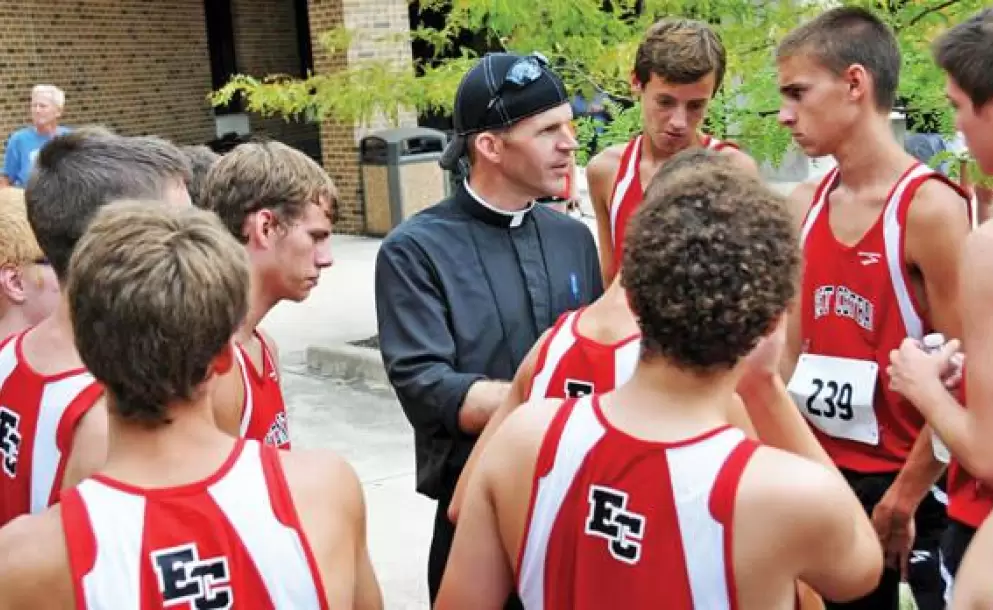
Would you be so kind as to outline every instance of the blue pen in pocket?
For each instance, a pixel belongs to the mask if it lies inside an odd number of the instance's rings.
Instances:
[[[570,272],[570,289],[572,297],[572,303],[573,307],[579,307],[581,303],[581,299],[578,276],[575,272]]]

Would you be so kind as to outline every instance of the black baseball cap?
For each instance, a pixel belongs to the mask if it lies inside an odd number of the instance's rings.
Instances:
[[[540,53],[525,55],[509,53],[489,53],[465,74],[457,90],[454,108],[454,136],[447,146],[439,162],[445,170],[455,170],[459,161],[467,152],[467,136],[491,129],[508,127],[521,120],[569,102],[563,82]]]

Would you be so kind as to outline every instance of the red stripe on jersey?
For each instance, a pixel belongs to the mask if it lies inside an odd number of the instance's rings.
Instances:
[[[281,389],[277,368],[269,347],[261,333],[256,331],[255,335],[260,342],[263,364],[261,373],[256,369],[245,349],[238,345],[245,389],[245,400],[242,416],[242,437],[284,449],[291,449],[285,404]]]
[[[619,270],[623,259],[623,249],[628,221],[643,199],[643,193],[640,174],[641,148],[642,136],[638,136],[628,143],[622,155],[621,161],[615,178],[608,209],[610,220],[612,250],[614,273]]]
[[[59,507],[61,520],[66,539],[67,553],[72,580],[76,610],[86,610],[86,599],[82,584],[82,579],[75,576],[90,573],[95,565],[97,549],[95,536],[89,526],[89,520],[87,510],[77,488],[72,488],[61,493]]]
[[[745,469],[759,445],[754,441],[746,439],[733,449],[715,481],[710,500],[710,509],[715,519],[724,526],[724,553],[726,580],[728,584],[728,597],[731,610],[737,610],[738,604],[735,572],[734,567],[734,537],[733,520],[736,497],[740,482]]]
[[[529,532],[531,520],[537,497],[538,484],[540,479],[548,475],[554,465],[555,457],[564,428],[571,415],[577,399],[563,401],[544,436],[537,458],[532,483],[533,481],[531,496],[529,503],[528,516],[519,549],[515,574],[519,577]]]

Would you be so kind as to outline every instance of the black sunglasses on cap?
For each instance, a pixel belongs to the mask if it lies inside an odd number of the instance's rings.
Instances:
[[[520,90],[537,81],[543,74],[545,69],[549,64],[547,58],[539,52],[534,52],[528,56],[520,59],[514,63],[508,71],[503,81],[491,97],[486,107],[486,112],[490,111],[503,93],[508,90]]]

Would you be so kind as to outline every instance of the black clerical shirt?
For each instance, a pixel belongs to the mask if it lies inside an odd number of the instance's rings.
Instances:
[[[464,184],[456,188],[453,196],[413,216],[390,233],[383,242],[376,261],[375,291],[381,351],[388,377],[415,432],[418,491],[434,498],[452,489],[476,438],[460,430],[458,413],[470,385],[479,379],[511,380],[520,363],[541,334],[565,312],[590,303],[603,293],[597,250],[591,233],[583,223],[540,204],[513,214],[490,208]]]

